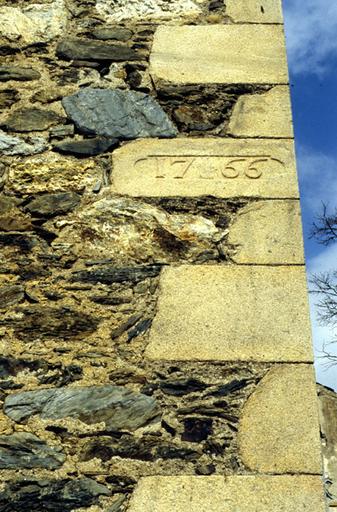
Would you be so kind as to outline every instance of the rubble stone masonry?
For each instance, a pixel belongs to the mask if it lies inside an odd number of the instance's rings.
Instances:
[[[281,0],[43,0],[0,2],[0,276],[0,512],[325,512],[319,425],[311,342]]]

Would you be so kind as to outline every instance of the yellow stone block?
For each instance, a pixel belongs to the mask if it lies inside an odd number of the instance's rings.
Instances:
[[[226,0],[226,13],[233,21],[237,22],[260,23],[283,23],[283,18],[281,0]]]
[[[225,24],[227,25],[174,26],[160,26],[155,33],[152,51],[150,57],[150,72],[155,82],[168,82],[176,84],[243,83],[288,84],[288,75],[283,28],[279,25],[249,24],[245,25]]]
[[[135,197],[140,196],[190,196],[211,195],[222,198],[243,197],[284,198],[298,198],[298,190],[293,141],[288,140],[245,140],[213,138],[166,139],[145,139],[129,143],[114,152],[112,156],[112,180],[114,191]]]
[[[282,512],[325,512],[325,508],[321,478],[317,476],[255,476],[211,476],[207,477],[197,476],[189,476],[149,477],[141,479],[135,490],[128,508],[128,512]]]
[[[318,404],[314,371],[312,365],[282,365],[272,368],[250,397],[244,407],[239,428],[239,446],[241,458],[247,468],[260,473],[305,473],[318,474],[322,473],[322,462],[321,447],[319,435]]]
[[[160,294],[158,304],[158,311],[151,328],[148,345],[145,354],[148,358],[156,360],[245,361],[265,361],[312,362],[311,334],[308,309],[305,272],[303,267],[236,266],[229,265],[189,266],[188,265],[163,269],[160,280]]]

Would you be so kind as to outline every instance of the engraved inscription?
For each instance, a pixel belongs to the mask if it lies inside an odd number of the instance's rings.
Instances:
[[[202,156],[194,155],[182,155],[178,156],[166,155],[149,155],[148,157],[139,159],[134,163],[135,168],[141,167],[142,169],[146,168],[153,178],[160,179],[186,180],[191,179],[211,180],[236,179],[241,179],[256,180],[262,177],[265,172],[272,166],[278,165],[284,167],[283,162],[268,155],[223,156],[223,155]]]

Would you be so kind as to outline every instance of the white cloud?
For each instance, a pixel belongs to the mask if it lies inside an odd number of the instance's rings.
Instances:
[[[321,324],[318,317],[317,305],[318,297],[314,294],[310,294],[310,304],[313,338],[316,360],[315,364],[317,377],[318,382],[333,388],[337,391],[337,366],[333,366],[327,365],[327,361],[322,358],[322,349],[324,344],[329,344],[333,339],[337,338],[337,327],[335,328]],[[307,268],[309,276],[315,274],[324,273],[337,268],[337,244],[325,249],[317,256],[308,261]],[[337,342],[327,346],[328,351],[332,354],[337,356]],[[311,287],[309,283],[309,288]]]
[[[297,146],[297,160],[302,202],[302,206],[305,210],[305,214],[310,214],[313,220],[316,213],[320,212],[322,202],[334,208],[337,204],[337,157],[327,156],[322,153],[316,152],[304,146]]]
[[[327,59],[337,55],[337,4],[336,0],[284,0],[284,6],[289,64],[292,72],[297,73],[311,73],[320,74],[326,71],[328,64]]]

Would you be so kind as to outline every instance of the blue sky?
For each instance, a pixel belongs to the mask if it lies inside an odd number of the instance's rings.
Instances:
[[[337,0],[283,0],[286,29],[288,56],[296,142],[297,157],[303,218],[306,256],[308,274],[328,271],[337,267],[337,243],[328,248],[321,246],[309,238],[310,229],[315,216],[320,210],[322,201],[334,208],[337,204]],[[315,296],[311,296],[311,313],[316,357],[320,355],[323,341],[329,342],[334,334],[329,327],[320,325],[315,307]],[[326,369],[323,361],[317,357],[316,362],[317,380],[337,390],[337,367]],[[337,354],[337,344],[333,344],[330,351]]]

